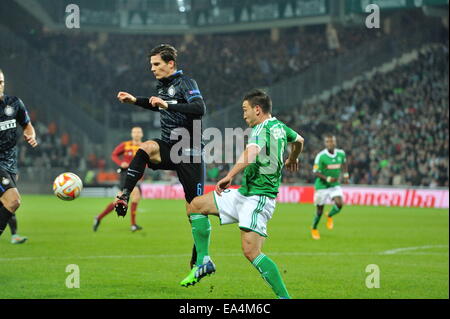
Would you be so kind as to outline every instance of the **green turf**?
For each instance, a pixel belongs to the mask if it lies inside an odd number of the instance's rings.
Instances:
[[[0,239],[0,298],[271,298],[275,296],[254,268],[241,254],[239,230],[236,225],[219,226],[217,218],[211,216],[212,224],[211,254],[217,266],[217,274],[204,279],[195,287],[181,288],[177,283],[188,273],[192,239],[189,223],[184,214],[184,201],[144,200],[139,207],[138,222],[145,230],[132,234],[129,229],[129,216],[121,220],[113,213],[105,218],[97,234],[92,231],[92,218],[108,203],[107,199],[80,198],[73,202],[64,202],[54,197],[38,196],[23,196],[22,205],[18,213],[20,233],[29,237],[29,241],[23,245],[9,244],[10,235],[7,229]],[[269,237],[263,251],[278,264],[291,296],[295,298],[449,298],[448,211],[433,209],[346,207],[335,218],[335,228],[332,232],[325,228],[325,219],[319,224],[322,240],[314,241],[310,238],[309,229],[313,215],[313,205],[278,204],[274,217],[269,224]],[[80,269],[80,289],[70,289],[65,286],[67,264],[77,264]],[[365,270],[370,263],[380,267],[380,288],[367,289],[365,283],[368,274]],[[391,254],[382,254],[390,249],[422,247],[396,251]]]

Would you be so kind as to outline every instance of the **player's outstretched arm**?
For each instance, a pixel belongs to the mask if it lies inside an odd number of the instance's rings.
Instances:
[[[23,134],[24,138],[33,148],[37,146],[38,144],[36,140],[36,136],[34,128],[30,121],[23,128]]]
[[[291,151],[285,163],[286,168],[290,171],[294,172],[298,171],[299,167],[298,156],[302,153],[304,146],[304,138],[298,134],[297,139],[293,142],[291,144]]]
[[[226,189],[231,186],[232,179],[249,165],[255,161],[257,156],[261,150],[257,145],[248,145],[244,152],[242,153],[237,162],[227,175],[216,184],[215,192],[219,195]]]
[[[120,102],[123,103],[133,104],[136,103],[137,99],[136,97],[126,92],[122,92],[122,91],[118,93],[117,97]]]
[[[147,109],[154,111],[159,111],[159,108],[150,102],[151,98],[145,97],[139,97],[141,96],[136,97],[126,92],[119,92],[117,96],[118,100],[122,103],[133,104],[141,107]]]

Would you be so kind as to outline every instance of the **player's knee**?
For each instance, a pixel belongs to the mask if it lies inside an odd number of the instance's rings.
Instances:
[[[201,199],[198,197],[197,197],[193,199],[188,206],[187,211],[188,215],[190,215],[194,213],[203,213],[203,207]]]
[[[17,197],[7,201],[7,202],[4,206],[11,212],[13,213],[20,207],[21,201],[19,197]]]
[[[261,252],[257,249],[253,247],[249,246],[243,246],[242,249],[244,256],[251,262],[258,256],[259,256]]]
[[[133,203],[137,203],[139,202],[141,198],[140,194],[132,194],[131,198],[131,202]]]
[[[154,141],[149,141],[142,143],[142,144],[140,148],[141,149],[146,152],[149,156],[156,153],[158,149],[158,144]]]

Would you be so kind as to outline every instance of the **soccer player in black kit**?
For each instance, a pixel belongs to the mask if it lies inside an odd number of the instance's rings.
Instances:
[[[25,106],[21,100],[17,97],[4,94],[5,82],[5,78],[1,69],[0,72],[0,237],[9,223],[13,235],[11,243],[22,243],[26,241],[26,237],[22,237],[16,234],[17,228],[17,222],[15,214],[20,205],[20,195],[16,186],[17,162],[17,149],[16,145],[18,136],[17,128],[17,124],[23,128],[23,135],[25,139],[33,148],[37,146],[35,131],[31,123]]]
[[[134,104],[152,111],[160,112],[161,118],[161,138],[147,141],[143,143],[130,164],[124,186],[122,190],[122,195],[117,197],[116,204],[116,211],[119,216],[126,216],[130,194],[138,181],[142,177],[147,166],[151,169],[158,170],[175,170],[183,187],[187,204],[191,202],[195,197],[203,194],[204,187],[205,167],[202,154],[203,147],[201,126],[195,129],[195,119],[199,124],[206,111],[205,103],[195,80],[183,74],[182,70],[177,70],[177,51],[172,45],[163,44],[154,48],[149,55],[152,72],[158,81],[157,88],[157,96],[147,97],[137,97],[125,92],[118,92],[118,99],[123,103]],[[172,147],[180,141],[180,137],[188,138],[189,145],[172,153],[179,156],[176,161],[171,155]],[[195,245],[191,262],[191,268],[196,258]],[[181,162],[176,162],[181,158],[185,159]]]

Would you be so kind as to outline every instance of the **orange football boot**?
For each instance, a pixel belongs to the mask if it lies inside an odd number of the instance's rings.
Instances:
[[[318,230],[319,229],[311,229],[311,234],[313,239],[315,240],[319,240],[320,238],[320,234]]]
[[[328,216],[328,213],[327,215],[327,220],[326,227],[330,230],[331,230],[335,227],[334,226],[333,218]]]

